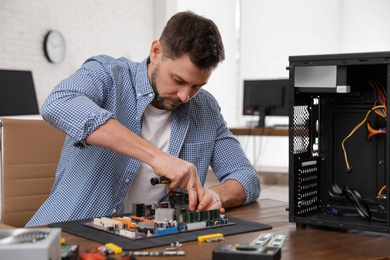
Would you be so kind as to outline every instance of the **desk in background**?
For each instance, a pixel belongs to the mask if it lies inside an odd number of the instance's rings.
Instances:
[[[264,128],[229,128],[232,133],[237,136],[288,136],[288,127],[268,127]]]
[[[287,173],[288,165],[288,143],[289,129],[286,125],[285,127],[280,127],[250,128],[240,127],[228,128],[234,134],[241,144],[249,159],[257,170],[262,173],[264,184],[269,183],[276,184],[285,184],[286,177],[282,176]],[[281,183],[277,180],[282,180]],[[276,153],[278,156],[274,157]],[[277,173],[276,175],[272,173]]]
[[[295,223],[288,222],[288,212],[286,211],[287,203],[279,201],[267,199],[263,199],[249,205],[232,209],[227,211],[225,215],[273,225],[273,229],[269,230],[226,236],[224,241],[208,243],[201,243],[197,241],[185,242],[179,250],[186,251],[186,257],[175,256],[169,257],[165,255],[164,259],[173,259],[177,260],[184,259],[212,259],[212,252],[214,248],[223,243],[230,244],[234,244],[239,243],[243,244],[248,243],[255,239],[262,233],[270,233],[287,235],[282,251],[282,260],[293,259],[293,260],[318,259],[389,259],[390,253],[390,247],[386,245],[390,242],[390,235],[386,234],[373,233],[354,231],[347,232],[307,227],[308,228],[296,227]],[[85,252],[100,244],[96,242],[92,241],[63,232],[63,236],[67,243],[76,244],[80,245],[80,253]],[[170,245],[160,247],[145,249],[145,251],[163,251]],[[156,257],[145,257],[143,256],[136,259],[152,259],[156,260]],[[120,259],[119,255],[115,258]]]

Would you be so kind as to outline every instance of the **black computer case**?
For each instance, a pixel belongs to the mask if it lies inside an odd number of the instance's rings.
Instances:
[[[364,53],[294,56],[289,57],[290,116],[289,143],[289,221],[297,224],[390,233],[389,191],[386,187],[390,180],[389,161],[389,146],[387,105],[389,101],[388,94],[390,86],[390,52]]]

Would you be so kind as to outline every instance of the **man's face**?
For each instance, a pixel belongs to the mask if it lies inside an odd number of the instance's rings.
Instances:
[[[166,59],[161,59],[155,60],[154,64],[149,64],[148,69],[149,79],[155,93],[155,99],[151,102],[154,106],[161,109],[172,110],[176,109],[180,105],[189,101],[189,99],[196,95],[202,86],[206,84],[211,74],[211,71],[200,70],[192,63],[187,55],[184,55],[176,60]]]

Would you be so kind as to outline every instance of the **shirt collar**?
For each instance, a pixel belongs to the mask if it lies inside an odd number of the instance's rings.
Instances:
[[[150,62],[150,58],[148,56],[147,58],[143,60],[138,68],[136,76],[137,80],[136,79],[136,84],[137,98],[139,98],[146,95],[147,96],[154,98],[154,92],[152,87],[149,82],[147,70],[147,66]]]

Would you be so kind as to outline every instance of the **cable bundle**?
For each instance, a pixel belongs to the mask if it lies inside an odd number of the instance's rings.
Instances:
[[[378,81],[370,80],[369,83],[374,89],[374,95],[375,101],[374,105],[366,114],[365,118],[356,126],[352,130],[343,140],[341,145],[344,153],[344,157],[346,165],[347,172],[351,172],[351,167],[348,160],[347,153],[345,147],[345,141],[353,135],[360,127],[366,123],[367,129],[368,131],[367,140],[370,141],[374,135],[381,134],[386,134],[387,130],[385,129],[374,129],[371,125],[367,120],[370,114],[373,112],[378,116],[382,118],[386,121],[387,119],[387,106],[386,101],[387,95],[386,91],[382,85]]]

